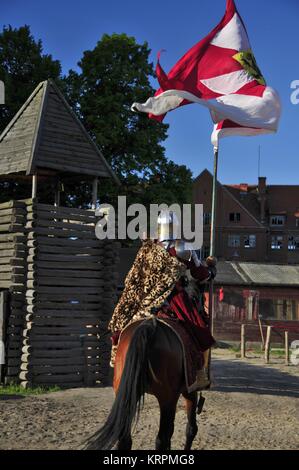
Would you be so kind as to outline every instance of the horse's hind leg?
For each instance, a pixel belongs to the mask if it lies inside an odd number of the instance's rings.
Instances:
[[[160,451],[171,450],[171,440],[174,430],[174,422],[175,418],[176,408],[178,397],[173,402],[161,403],[160,401],[160,425],[158,434],[156,440],[156,450]]]
[[[132,440],[131,435],[129,435],[124,437],[118,441],[117,449],[120,450],[131,450],[132,446]]]
[[[196,420],[197,395],[197,392],[193,392],[191,393],[183,393],[183,396],[185,399],[187,415],[188,422],[186,428],[186,438],[184,450],[191,450],[192,444],[195,437],[198,431],[198,428]]]

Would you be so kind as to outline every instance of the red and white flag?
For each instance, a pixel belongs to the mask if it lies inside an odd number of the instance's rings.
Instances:
[[[225,16],[212,32],[188,51],[176,64],[167,75],[162,68],[158,60],[156,71],[160,87],[155,94],[144,103],[134,103],[131,110],[147,112],[151,118],[162,121],[167,112],[187,104],[198,103],[208,108],[215,126],[212,135],[212,144],[217,147],[219,138],[229,135],[254,135],[277,132],[281,109],[280,100],[277,92],[266,84],[253,55],[245,26],[236,8],[234,0],[227,0]]]

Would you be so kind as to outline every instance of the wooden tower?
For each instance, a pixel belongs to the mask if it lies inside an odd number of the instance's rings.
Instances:
[[[30,183],[32,191],[31,199],[11,200],[0,204],[0,290],[5,301],[0,304],[0,327],[5,346],[5,362],[2,372],[6,382],[19,381],[25,387],[29,385],[58,385],[62,387],[93,385],[107,380],[109,368],[110,340],[108,336],[107,327],[117,295],[117,243],[110,240],[100,241],[95,237],[97,189],[100,178],[111,178],[119,185],[118,180],[100,151],[68,104],[60,91],[50,79],[39,84],[0,136],[0,179],[7,181],[11,180]],[[80,192],[80,182],[90,182],[93,188],[91,210],[60,206],[60,188],[65,178],[74,179]],[[39,189],[50,182],[54,189],[53,204],[43,203],[39,200]]]

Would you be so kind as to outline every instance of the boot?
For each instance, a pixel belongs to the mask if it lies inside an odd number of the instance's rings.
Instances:
[[[203,368],[198,371],[197,372],[196,379],[196,383],[198,387],[198,390],[203,390],[207,389],[210,385],[210,381],[208,375],[207,369],[205,368]]]

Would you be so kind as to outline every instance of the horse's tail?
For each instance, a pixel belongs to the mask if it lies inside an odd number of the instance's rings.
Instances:
[[[131,341],[127,352],[125,364],[117,393],[112,408],[104,426],[92,436],[88,440],[84,448],[88,450],[110,449],[123,437],[130,435],[133,421],[136,415],[136,423],[142,406],[148,380],[149,372],[149,366],[148,355],[150,342],[156,330],[156,319],[145,321],[136,329]]]

